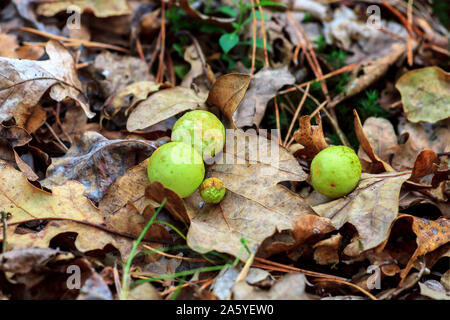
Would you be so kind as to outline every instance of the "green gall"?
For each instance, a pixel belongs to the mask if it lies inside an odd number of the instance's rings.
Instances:
[[[210,178],[208,178],[204,180],[200,187],[200,194],[203,200],[207,203],[211,203],[216,204],[220,202],[223,198],[225,196],[226,190],[226,189],[223,182],[219,179],[214,177]]]
[[[362,167],[357,155],[351,148],[344,146],[332,146],[320,151],[314,158],[311,164],[310,171],[312,185],[315,190],[324,195],[331,198],[337,198],[348,194],[356,187],[360,179]]]
[[[181,141],[191,145],[202,155],[204,160],[210,159],[212,157],[223,149],[225,141],[225,129],[222,123],[215,115],[210,112],[202,110],[195,110],[186,113],[180,118],[175,123],[172,130],[171,141]]]
[[[153,152],[148,163],[148,177],[151,182],[156,181],[160,182],[164,187],[173,191],[183,198],[187,197],[195,192],[204,179],[205,169],[203,161],[199,153],[193,147],[182,142],[170,142],[163,145]]]

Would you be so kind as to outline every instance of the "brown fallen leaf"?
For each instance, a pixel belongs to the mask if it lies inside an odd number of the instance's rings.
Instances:
[[[11,299],[23,299],[27,300],[36,299],[50,299],[54,300],[63,299],[75,299],[79,291],[76,287],[77,283],[75,281],[79,281],[79,285],[83,285],[87,278],[91,277],[95,272],[88,260],[84,258],[77,258],[71,253],[49,248],[26,248],[6,252],[0,255],[0,271],[2,275],[0,280],[3,292],[8,294]],[[73,275],[74,270],[79,269],[79,278],[74,281],[70,276]],[[75,288],[70,286],[75,284]]]
[[[244,97],[251,80],[251,76],[247,74],[235,73],[231,73],[229,74],[225,74],[218,78],[211,88],[206,102],[211,105],[218,107],[228,120],[236,127],[233,121],[233,116],[240,103]]]
[[[206,99],[204,95],[188,88],[180,87],[171,88],[162,90],[155,93],[145,100],[138,104],[136,108],[131,113],[128,118],[126,127],[128,131],[132,132],[138,130],[144,129],[178,114],[184,111],[196,109],[203,105]]]
[[[91,12],[97,17],[102,18],[106,17],[124,15],[128,15],[132,13],[128,5],[126,0],[116,0],[113,2],[105,0],[76,0],[66,1],[62,0],[62,1],[53,2],[38,4],[36,11],[37,15],[42,15],[48,17],[53,17],[58,13],[62,11],[66,11],[69,7],[73,6],[77,6],[81,12]]]
[[[164,206],[172,215],[175,219],[188,224],[190,223],[190,219],[184,201],[173,191],[164,187],[160,182],[154,181],[148,185],[145,191],[145,195],[149,198],[154,200],[159,203],[163,203],[164,197],[167,200]]]
[[[238,128],[257,126],[258,127],[263,119],[268,101],[274,97],[279,89],[286,85],[291,85],[295,83],[295,78],[288,70],[286,65],[285,67],[278,69],[268,69],[264,68],[258,71],[252,78],[245,94],[242,100],[236,110],[233,116],[233,121]]]
[[[404,119],[399,122],[398,130],[401,140],[405,135],[407,138],[406,142],[400,145],[392,160],[392,166],[398,170],[407,170],[411,169],[418,154],[425,149],[431,149],[437,154],[439,153],[450,152],[450,130],[448,130],[448,120],[446,120],[431,126],[431,128],[422,123],[413,124],[415,123],[406,122]]]
[[[99,203],[99,208],[102,213],[107,216],[109,215],[113,215],[130,204],[140,212],[142,212],[148,206],[157,207],[157,203],[145,196],[145,191],[150,183],[147,174],[148,158],[138,165],[130,168],[121,176],[117,178],[114,182],[107,190]]]
[[[156,83],[153,81],[139,81],[131,84],[119,91],[110,104],[104,106],[104,110],[105,118],[110,119],[112,118],[125,107],[127,109],[126,114],[128,113],[128,110],[132,110],[138,103],[146,99],[149,94],[158,91],[161,85]]]
[[[67,151],[66,155],[60,158],[53,158],[52,164],[48,167],[46,179],[42,180],[41,184],[46,187],[51,189],[55,186],[59,186],[70,180],[76,180],[80,182],[87,188],[86,195],[92,200],[96,202],[100,201],[106,191],[117,178],[123,175],[125,171],[151,155],[154,150],[160,145],[156,142],[143,140],[129,140],[123,139],[109,140],[96,132],[88,131]]]
[[[429,149],[426,149],[420,152],[415,161],[414,164],[411,176],[409,180],[413,182],[418,182],[420,178],[424,177],[432,173],[437,170],[437,165],[433,162],[438,158],[435,152]]]
[[[405,181],[410,177],[410,172],[392,172],[381,174],[362,174],[361,179],[355,190],[346,196],[314,207],[313,208],[319,215],[330,219],[336,229],[340,229],[345,223],[349,222],[357,229],[358,235],[357,241],[351,243],[343,252],[349,256],[357,256],[362,252],[373,248],[385,241],[388,236],[390,227],[392,223],[398,215],[398,206],[400,189]]]
[[[0,80],[0,98],[3,102],[0,108],[0,122],[14,118],[18,126],[24,127],[30,115],[41,98],[48,89],[51,98],[57,101],[61,101],[67,97],[69,97],[78,102],[85,112],[88,117],[92,118],[95,114],[90,111],[89,107],[80,82],[78,78],[73,58],[69,51],[56,41],[52,40],[46,44],[46,51],[50,59],[42,61],[24,60],[4,58],[0,58],[0,67],[2,70],[2,76]]]
[[[369,168],[369,172],[374,173],[378,173],[386,171],[387,172],[391,172],[395,171],[388,163],[384,161],[375,153],[373,148],[363,129],[361,122],[356,110],[354,108],[353,112],[355,117],[354,120],[354,124],[356,135],[360,144],[360,147],[370,159],[373,167]]]
[[[297,151],[295,155],[305,155],[308,159],[312,159],[318,153],[322,150],[328,147],[328,145],[325,139],[322,127],[322,123],[319,115],[315,115],[316,125],[311,125],[311,118],[308,114],[304,116],[300,117],[300,128],[296,131],[293,134],[295,141],[302,145],[304,148]]]
[[[408,215],[401,215],[397,220],[404,219],[409,220],[412,226],[412,230],[416,235],[417,248],[409,260],[407,266],[402,271],[401,275],[402,281],[407,276],[417,258],[435,250],[449,242],[450,242],[450,220],[446,218],[442,217],[439,218],[435,221],[428,220],[426,219]]]
[[[238,130],[227,134],[227,145],[222,158],[228,160],[211,165],[206,176],[215,176],[224,182],[227,192],[220,205],[204,204],[202,207],[200,195],[196,193],[185,200],[191,219],[191,223],[187,237],[187,244],[196,251],[203,252],[214,250],[237,256],[242,246],[240,239],[245,238],[250,249],[259,245],[267,238],[283,230],[292,231],[296,220],[302,215],[315,214],[303,198],[277,183],[284,181],[304,181],[306,176],[297,161],[289,152],[282,148],[278,149],[278,144],[275,140],[271,145],[280,151],[273,150],[272,155],[261,152],[268,147],[263,145],[269,141],[264,137]],[[249,142],[236,148],[236,141],[245,141],[247,138]],[[240,258],[245,261],[248,255],[245,250]],[[260,156],[256,157],[259,144]]]
[[[44,54],[44,49],[40,46],[28,44],[20,47],[16,39],[6,34],[2,33],[0,36],[0,57],[12,58],[17,59],[21,59],[36,60]]]
[[[366,119],[362,128],[366,139],[362,138],[365,146],[370,145],[373,152],[372,158],[377,155],[382,162],[388,163],[391,157],[398,149],[397,137],[393,127],[389,120],[382,118],[368,117],[370,118]],[[363,148],[360,146],[358,153],[364,172],[370,172],[372,164],[371,158],[365,153]],[[368,152],[372,153],[369,147]]]
[[[24,174],[9,166],[5,162],[0,162],[0,179],[3,183],[0,187],[0,206],[9,213],[7,235],[7,250],[30,247],[48,247],[51,240],[57,235],[65,233],[78,234],[75,241],[76,248],[83,252],[101,249],[111,245],[120,251],[123,259],[126,259],[131,249],[134,236],[129,233],[119,232],[109,225],[100,212],[84,195],[85,189],[81,183],[74,181],[68,181],[64,185],[52,188],[52,194],[37,188],[28,182]],[[17,229],[23,222],[49,220],[48,224],[39,232],[16,233]],[[131,216],[126,216],[122,218],[129,220]],[[3,239],[3,230],[0,233]],[[149,239],[145,236],[144,240]]]
[[[396,87],[400,92],[402,99],[402,105],[408,120],[415,123],[421,121],[434,123],[440,120],[450,117],[450,74],[435,66],[412,70],[401,76],[396,83]]]

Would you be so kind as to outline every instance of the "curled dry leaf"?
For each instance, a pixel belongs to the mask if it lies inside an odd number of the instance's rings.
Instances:
[[[208,176],[213,176],[222,180],[227,188],[227,192],[220,205],[205,204],[200,207],[201,199],[197,192],[185,200],[191,219],[191,223],[187,237],[187,244],[196,251],[203,252],[214,250],[237,256],[242,246],[240,239],[245,238],[250,248],[260,245],[263,241],[277,232],[288,231],[295,233],[294,226],[297,219],[302,215],[314,213],[306,201],[297,194],[278,184],[282,181],[304,181],[306,176],[297,161],[287,150],[279,148],[277,140],[270,143],[272,147],[271,154],[266,153],[269,141],[264,137],[237,130],[232,132],[228,132],[226,137],[227,145],[221,159],[208,170]],[[249,256],[245,250],[240,258],[244,261]]]
[[[46,44],[46,51],[50,59],[42,61],[24,60],[4,58],[0,58],[0,68],[2,71],[2,76],[0,80],[0,100],[4,102],[0,107],[0,122],[14,118],[18,126],[24,127],[30,115],[46,91],[50,88],[50,97],[57,101],[61,101],[67,97],[71,98],[79,103],[89,118],[92,118],[95,114],[89,111],[89,107],[80,82],[77,76],[74,60],[69,51],[56,41],[52,40]]]
[[[391,224],[396,218],[398,214],[399,193],[402,185],[410,176],[410,172],[394,172],[382,174],[362,174],[361,179],[355,190],[346,196],[314,207],[313,208],[320,216],[329,218],[337,230],[347,222],[351,223],[357,230],[359,236],[357,240],[349,245],[343,252],[349,256],[357,256],[362,252],[373,248],[385,241],[388,235]]]
[[[138,165],[127,170],[123,176],[118,177],[108,189],[99,204],[99,208],[102,213],[107,216],[116,214],[121,209],[131,205],[140,212],[143,212],[146,207],[149,206],[157,207],[157,203],[145,196],[145,190],[149,184],[147,173],[148,159],[146,159]]]
[[[0,162],[0,179],[3,183],[0,187],[0,207],[5,208],[8,214],[7,245],[8,250],[30,247],[48,247],[51,240],[56,236],[63,233],[77,234],[75,245],[77,249],[83,252],[100,249],[112,245],[120,251],[123,259],[127,258],[132,246],[132,241],[134,237],[130,234],[117,231],[112,226],[108,225],[99,210],[83,195],[85,190],[81,183],[74,181],[68,181],[63,186],[54,187],[51,194],[35,187],[27,181],[26,177],[20,172],[9,166],[5,162]],[[15,232],[19,225],[25,222],[49,220],[48,224],[40,231],[21,234]],[[131,216],[124,216],[123,219],[129,219]],[[3,239],[3,230],[0,233]],[[147,236],[144,241],[148,240]]]
[[[123,139],[109,140],[96,132],[88,131],[67,151],[65,156],[53,159],[52,163],[47,170],[47,178],[40,183],[46,187],[51,189],[55,186],[59,186],[70,180],[75,180],[79,181],[87,188],[86,195],[92,200],[96,202],[100,201],[106,191],[116,179],[124,174],[126,170],[153,154],[151,153],[160,145],[152,141],[140,140],[129,140]]]
[[[431,252],[444,245],[450,242],[450,219],[443,217],[441,217],[435,221],[428,220],[426,219],[408,215],[400,215],[397,220],[406,219],[410,221],[412,226],[412,230],[416,235],[417,248],[409,260],[407,266],[402,271],[401,275],[402,281],[407,276],[417,258]]]
[[[420,152],[415,161],[410,179],[409,180],[414,182],[427,175],[433,173],[437,169],[437,165],[433,164],[437,157],[436,153],[432,150],[426,149]]]
[[[127,108],[127,112],[133,108],[140,102],[146,99],[150,93],[158,91],[161,85],[156,83],[153,81],[140,81],[129,85],[119,91],[112,101],[110,105],[106,105],[104,109],[105,117],[109,119],[113,118],[121,109],[125,107]],[[128,100],[131,98],[131,101]]]
[[[39,4],[36,9],[36,14],[48,17],[53,17],[58,13],[63,11],[65,12],[71,7],[76,6],[80,12],[92,12],[96,17],[103,18],[112,16],[127,15],[132,13],[128,5],[126,0],[117,0],[113,1],[103,0],[76,0],[66,1],[62,0],[64,1],[51,2]]]
[[[305,148],[298,150],[296,154],[305,155],[307,158],[312,159],[318,153],[329,146],[325,140],[321,122],[320,115],[315,115],[316,125],[311,125],[311,118],[308,114],[300,118],[300,128],[293,134],[295,141],[301,144]]]
[[[414,162],[418,154],[425,149],[432,149],[436,154],[446,152],[450,152],[450,130],[448,130],[448,122],[442,121],[444,122],[431,125],[423,123],[419,123],[415,124],[403,121],[400,121],[398,129],[401,138],[406,135],[407,139],[404,144],[400,144],[398,150],[395,154],[391,164],[398,170],[408,170],[413,168]]]
[[[206,102],[211,105],[218,107],[228,120],[232,122],[234,127],[233,116],[240,103],[244,97],[251,80],[251,76],[246,74],[236,73],[231,73],[229,74],[225,74],[218,78],[211,88]]]
[[[414,122],[424,121],[433,123],[450,117],[450,74],[435,66],[420,69],[416,69],[408,72],[401,77],[396,83],[396,87],[400,92],[402,99],[402,105],[407,117],[409,121]]]
[[[164,206],[172,215],[176,219],[185,223],[188,224],[190,223],[190,219],[188,215],[186,207],[183,200],[173,191],[164,187],[160,182],[154,181],[147,186],[145,193],[147,197],[152,199],[161,204],[165,197],[167,199],[166,203]]]
[[[248,89],[233,116],[233,121],[238,128],[249,127],[255,125],[258,127],[263,119],[268,101],[276,95],[277,91],[285,85],[291,85],[295,83],[295,78],[288,70],[287,66],[279,69],[268,69],[264,68],[257,72],[252,78],[248,87]]]
[[[184,60],[190,64],[191,68],[182,81],[181,86],[189,88],[191,87],[191,85],[196,78],[204,74],[209,83],[215,83],[215,77],[213,72],[210,66],[206,63],[205,58],[201,50],[200,46],[194,44],[186,48],[184,56]]]
[[[371,156],[368,156],[361,145],[358,152],[358,153],[364,172],[371,172],[373,160],[377,155],[380,159],[375,161],[383,161],[383,163],[388,163],[390,158],[398,149],[397,137],[390,121],[386,119],[382,118],[369,117],[364,123],[362,128],[364,135],[363,137],[358,122],[356,132],[360,135],[360,139],[365,143],[360,142],[368,151]],[[381,167],[382,163],[377,166]]]
[[[156,92],[147,99],[139,104],[131,113],[127,121],[127,130],[131,132],[144,129],[185,111],[189,110],[196,109],[204,104],[206,98],[202,93],[197,93],[192,89],[181,87],[174,87]]]
[[[390,172],[395,171],[389,164],[381,159],[375,152],[369,140],[365,134],[364,130],[359,117],[355,109],[353,111],[355,117],[354,120],[354,124],[356,135],[360,144],[360,147],[370,159],[372,163],[373,167],[369,168],[369,172],[375,173],[379,173],[385,171]]]

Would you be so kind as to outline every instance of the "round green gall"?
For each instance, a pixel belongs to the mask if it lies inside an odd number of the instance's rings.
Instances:
[[[314,158],[311,164],[310,171],[312,185],[315,190],[324,195],[331,198],[337,198],[348,194],[356,187],[360,179],[362,168],[357,155],[351,148],[344,146],[332,146],[320,151]]]
[[[204,160],[210,159],[212,157],[223,149],[225,141],[225,129],[222,123],[215,115],[210,112],[202,110],[195,110],[186,113],[180,118],[175,123],[172,130],[171,141],[181,141],[191,145],[202,155]]]
[[[226,189],[223,182],[219,179],[214,177],[210,178],[208,178],[204,180],[200,187],[200,194],[203,200],[207,203],[211,203],[216,204],[220,202],[223,198],[225,196],[226,190]]]
[[[203,161],[199,153],[193,147],[182,142],[170,142],[161,146],[155,150],[149,159],[147,172],[150,182],[159,181],[164,187],[173,191],[183,198],[187,197],[195,192],[204,179],[205,169]]]

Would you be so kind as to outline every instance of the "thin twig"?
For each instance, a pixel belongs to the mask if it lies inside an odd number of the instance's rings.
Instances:
[[[7,214],[5,211],[1,211],[1,215],[3,230],[2,248],[2,253],[5,253],[7,250]]]
[[[297,108],[292,120],[287,134],[284,141],[283,146],[286,146],[290,136],[292,130],[295,123],[306,100],[306,98],[308,95],[310,85],[308,84],[304,94]]]
[[[47,122],[46,120],[45,124],[46,126],[55,138],[65,151],[68,151],[68,149],[65,145],[60,139],[51,127]]]
[[[267,42],[265,26],[263,10],[262,11],[262,7],[260,4],[260,0],[256,0],[261,16],[261,30],[263,42],[264,54],[265,58],[264,63],[266,68],[268,68],[270,67],[269,63],[267,47]]]
[[[165,36],[166,38],[165,29],[165,1],[161,0],[161,43],[159,55],[159,62],[158,69],[156,77],[156,82],[162,83],[164,80],[164,74],[163,69],[165,68],[164,64],[165,46]]]
[[[254,0],[251,0],[252,12],[252,53],[251,68],[250,75],[253,75],[255,70],[256,49],[256,40],[257,24]]]
[[[277,96],[275,96],[274,100],[275,110],[276,118],[276,122],[278,137],[278,142],[280,146],[282,144],[281,131],[280,122],[279,109],[277,101]]]
[[[126,53],[130,53],[130,51],[124,48],[109,44],[95,42],[79,39],[66,38],[66,37],[54,35],[53,34],[26,27],[21,27],[21,30],[31,33],[39,35],[43,37],[60,41],[67,42],[62,44],[65,46],[73,46],[77,47],[82,45],[86,47],[96,47],[114,50]],[[34,44],[32,41],[30,44]]]
[[[407,41],[407,57],[408,65],[412,67],[413,61],[413,56],[412,43],[411,45],[412,39],[412,32],[410,32],[407,34],[409,35]],[[413,20],[412,12],[413,0],[408,0],[407,15],[408,23],[408,27],[410,31],[412,31]]]
[[[317,279],[312,279],[313,282],[331,282],[344,284],[354,288],[358,290],[366,295],[371,299],[374,300],[378,300],[377,298],[370,293],[364,289],[355,284],[342,280],[333,279],[319,278]]]

